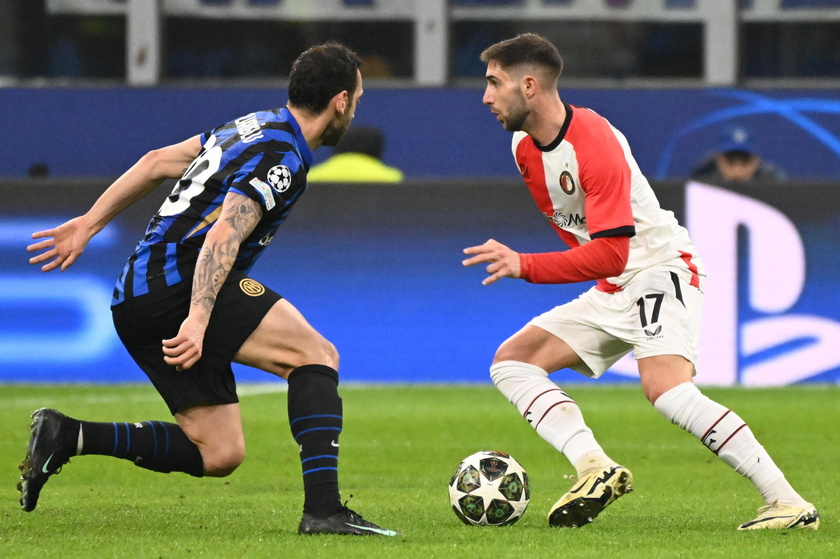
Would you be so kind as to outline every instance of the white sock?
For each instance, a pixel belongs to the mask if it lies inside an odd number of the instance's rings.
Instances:
[[[692,382],[686,382],[675,387],[661,395],[654,404],[655,409],[671,421],[701,440],[704,445],[740,474],[752,481],[761,494],[767,504],[777,501],[802,506],[807,503],[789,484],[782,473],[742,419],[735,413],[702,394]]]
[[[502,361],[491,366],[490,370],[491,378],[500,391],[517,409],[542,438],[567,457],[579,473],[597,467],[604,467],[615,463],[604,452],[585,423],[582,415],[576,403],[552,381],[548,379],[548,373],[541,368],[527,363],[514,361]]]

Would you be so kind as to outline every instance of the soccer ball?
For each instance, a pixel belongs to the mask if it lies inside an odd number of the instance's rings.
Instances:
[[[449,484],[449,493],[452,509],[461,521],[468,525],[488,525],[501,526],[513,524],[524,514],[530,499],[530,487],[527,473],[521,465],[510,455],[497,451],[482,451],[469,456],[462,461],[454,473]]]

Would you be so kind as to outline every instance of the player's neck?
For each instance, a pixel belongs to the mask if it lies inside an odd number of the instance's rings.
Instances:
[[[559,97],[554,97],[550,101],[546,101],[542,106],[537,106],[530,117],[534,122],[526,122],[526,126],[522,129],[531,136],[537,144],[545,146],[551,144],[556,138],[562,128],[566,118],[566,109]]]
[[[310,150],[313,151],[322,146],[322,136],[329,122],[330,118],[329,114],[325,111],[318,115],[313,115],[307,111],[287,104],[286,107],[293,116],[298,124]]]

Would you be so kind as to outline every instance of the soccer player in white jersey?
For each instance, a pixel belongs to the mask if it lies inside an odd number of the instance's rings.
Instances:
[[[634,349],[644,394],[661,414],[693,435],[739,473],[753,482],[765,501],[756,518],[739,526],[739,530],[805,528],[818,529],[819,512],[795,491],[742,419],[734,412],[704,396],[694,384],[705,276],[703,265],[686,231],[669,211],[661,210],[656,196],[634,160],[625,137],[604,118],[589,110],[562,102],[557,87],[563,62],[555,46],[538,35],[524,34],[488,47],[480,56],[487,66],[484,102],[507,130],[514,133],[512,147],[516,163],[538,207],[571,250],[537,254],[519,253],[494,240],[465,249],[464,266],[486,264],[485,286],[507,276],[535,283],[570,283],[597,280],[597,285],[579,297],[533,319],[497,349],[490,371],[492,380],[542,438],[567,457],[578,473],[573,487],[549,510],[548,523],[556,527],[577,527],[589,523],[613,501],[632,490],[632,473],[609,457],[596,440],[573,399],[548,378],[550,373],[567,367],[589,377],[599,377],[620,358]]]

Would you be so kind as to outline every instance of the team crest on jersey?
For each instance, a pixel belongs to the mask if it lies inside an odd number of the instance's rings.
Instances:
[[[279,193],[285,192],[290,187],[292,179],[292,174],[289,168],[284,165],[277,165],[268,170],[267,177],[268,183]]]
[[[258,282],[252,279],[248,278],[243,278],[239,283],[240,288],[245,294],[249,296],[256,297],[261,295],[265,293],[265,287]]]
[[[564,170],[559,177],[559,182],[560,186],[564,193],[568,195],[572,195],[576,190],[576,186],[573,178],[570,172]]]

